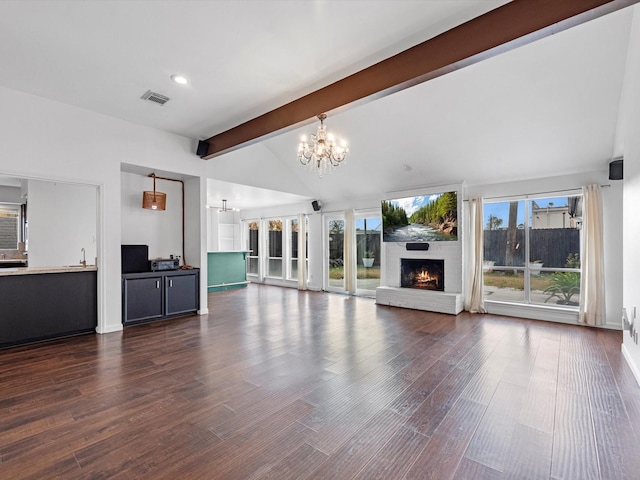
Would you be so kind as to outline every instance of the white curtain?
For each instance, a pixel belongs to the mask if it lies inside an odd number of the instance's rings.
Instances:
[[[481,196],[469,199],[469,259],[467,271],[467,288],[465,291],[465,309],[473,313],[485,313],[483,285],[483,205]]]
[[[355,246],[355,217],[353,209],[347,209],[345,213],[344,244],[344,268],[345,290],[351,294],[356,294],[356,265],[354,248]]]
[[[591,325],[601,325],[605,323],[605,295],[603,249],[603,217],[602,210],[601,189],[599,185],[589,185],[583,187],[582,259],[581,260],[582,272],[580,286],[581,301],[580,302],[579,321]]]
[[[303,214],[298,214],[298,251],[297,255],[298,277],[298,290],[307,290],[307,283],[306,248],[306,216]]]

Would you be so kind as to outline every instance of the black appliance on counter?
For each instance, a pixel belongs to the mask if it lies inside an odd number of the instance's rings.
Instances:
[[[122,245],[121,248],[122,274],[131,273],[149,272],[150,270],[148,249],[148,245]]]
[[[179,260],[171,258],[172,259],[153,259],[149,261],[150,267],[152,271],[162,271],[175,270],[179,269]]]

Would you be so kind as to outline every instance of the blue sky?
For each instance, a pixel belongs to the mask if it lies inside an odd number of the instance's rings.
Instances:
[[[443,194],[442,193],[436,193],[438,194],[422,195],[389,200],[393,204],[397,206],[401,206],[405,211],[408,217],[421,208],[426,205],[433,202]]]
[[[381,231],[381,217],[371,217],[366,219],[367,221],[367,231]],[[360,230],[364,230],[364,219],[356,219],[356,229]]]
[[[501,228],[506,228],[508,224],[509,208],[510,202],[500,202],[496,203],[484,203],[484,226],[486,227],[490,215],[492,215],[503,220]],[[554,207],[565,206],[568,204],[568,197],[553,197],[551,198],[534,199],[540,207],[545,207],[552,203]],[[518,215],[517,224],[524,224],[524,200],[518,201]]]

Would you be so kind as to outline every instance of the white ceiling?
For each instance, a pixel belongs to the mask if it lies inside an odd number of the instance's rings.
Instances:
[[[0,1],[0,85],[196,139],[205,139],[390,56],[507,2],[487,0],[465,1],[281,1],[269,0],[247,1],[21,1]],[[292,203],[304,199],[352,199],[426,185],[441,185],[464,180],[473,184],[603,169],[622,147],[616,144],[616,130],[632,10],[628,8],[373,102],[328,114],[327,127],[350,140],[349,162],[324,179],[315,178],[295,160],[299,134],[314,132],[315,125],[299,128],[209,161],[209,204],[227,199],[231,207]],[[148,88],[172,98],[161,107],[139,99]],[[186,88],[170,81],[173,73],[183,73],[191,82]]]

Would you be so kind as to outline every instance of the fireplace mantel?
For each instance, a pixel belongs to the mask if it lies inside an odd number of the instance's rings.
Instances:
[[[378,304],[399,307],[443,313],[456,315],[460,313],[464,307],[462,293],[453,293],[414,289],[408,288],[381,286],[376,289],[376,303]]]

